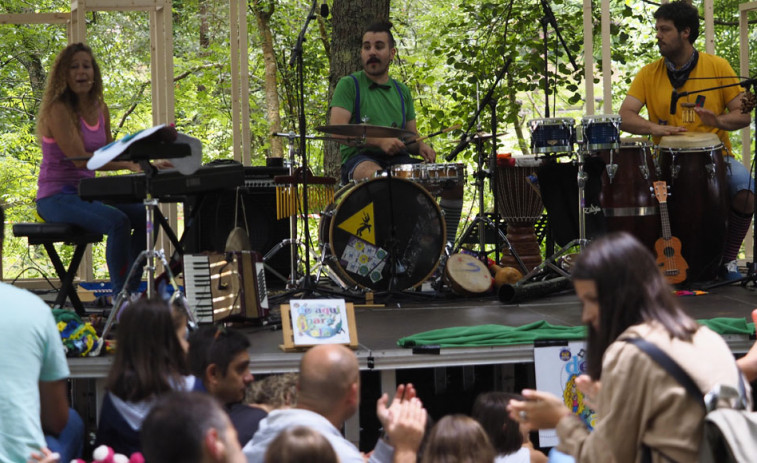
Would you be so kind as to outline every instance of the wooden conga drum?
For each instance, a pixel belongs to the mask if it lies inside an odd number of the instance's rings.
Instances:
[[[536,181],[536,171],[540,161],[536,156],[514,156],[504,165],[497,165],[496,176],[497,211],[507,224],[507,238],[510,243],[527,268],[526,273],[542,263],[542,258],[534,227],[536,223],[541,217],[544,207]],[[511,255],[507,249],[503,249],[500,263],[504,266],[519,268],[517,260]]]
[[[714,279],[722,257],[728,214],[728,194],[726,176],[726,166],[723,156],[723,146],[719,138],[713,133],[685,132],[677,135],[662,137],[658,149],[658,163],[660,170],[660,179],[665,181],[669,188],[668,207],[672,235],[680,239],[682,256],[688,264],[688,281],[704,281]]]
[[[657,179],[651,142],[638,138],[623,138],[618,149],[606,149],[591,154],[602,160],[605,167],[602,173],[602,187],[600,195],[600,203],[602,207],[608,232],[625,231],[633,235],[653,253],[655,248],[655,243],[661,235],[661,226],[658,203],[652,192],[652,186]]]

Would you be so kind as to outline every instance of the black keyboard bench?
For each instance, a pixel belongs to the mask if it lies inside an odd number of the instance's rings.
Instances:
[[[83,257],[87,244],[100,242],[104,236],[97,233],[86,231],[76,225],[55,222],[51,223],[39,222],[41,223],[15,223],[12,228],[15,237],[26,237],[29,245],[43,245],[52,263],[61,282],[61,286],[59,290],[53,308],[62,308],[67,297],[70,300],[77,314],[84,316],[85,312],[81,301],[76,293],[73,283],[75,275]],[[62,243],[76,246],[68,269],[65,268],[53,244]]]

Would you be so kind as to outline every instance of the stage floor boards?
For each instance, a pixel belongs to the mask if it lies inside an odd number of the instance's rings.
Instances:
[[[542,320],[554,325],[581,326],[581,306],[574,293],[569,291],[510,304],[501,303],[495,296],[481,297],[463,297],[447,293],[439,296],[429,297],[399,293],[381,307],[364,307],[357,303],[355,308],[359,347],[356,351],[362,369],[391,370],[407,368],[531,362],[533,358],[533,345],[521,345],[497,347],[445,348],[433,355],[414,354],[412,349],[398,347],[397,339],[425,331],[443,328],[492,324],[518,326]],[[737,284],[712,289],[707,294],[696,296],[681,296],[677,298],[683,306],[694,318],[701,319],[720,317],[744,317],[751,322],[750,312],[757,307],[757,292],[750,282],[745,288]],[[278,322],[261,326],[236,326],[251,339],[251,370],[255,373],[277,373],[297,370],[301,352],[283,352],[279,347],[283,342],[283,333]],[[73,375],[80,377],[104,377],[111,361],[110,357],[69,359]],[[735,353],[744,352],[753,342],[744,336],[726,336]],[[278,304],[289,302],[281,299]]]
[[[490,324],[517,326],[543,320],[555,325],[576,326],[581,325],[581,306],[574,293],[568,291],[512,304],[503,304],[495,296],[474,298],[450,295],[425,299],[402,294],[395,296],[382,307],[362,307],[357,303],[355,309],[359,343],[358,356],[363,364],[367,357],[374,357],[373,367],[378,369],[412,367],[422,364],[443,364],[447,365],[481,363],[528,361],[532,359],[533,346],[513,346],[498,348],[466,348],[442,349],[439,355],[414,355],[411,349],[397,347],[397,339],[433,329]],[[681,304],[694,318],[701,319],[720,317],[745,317],[751,322],[751,311],[757,307],[757,293],[750,283],[747,288],[735,285],[716,288],[703,295],[677,297]],[[283,339],[281,331],[270,327],[240,328],[248,333],[253,344],[251,365],[253,370],[264,372],[267,368],[276,371],[288,370],[294,366],[291,362],[300,354],[284,353],[278,348]],[[740,351],[750,344],[747,339],[730,338],[730,342],[735,351]]]

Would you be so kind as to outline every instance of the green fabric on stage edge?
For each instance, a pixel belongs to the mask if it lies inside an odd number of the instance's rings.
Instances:
[[[401,338],[397,341],[400,347],[411,347],[431,345],[442,347],[463,347],[502,346],[518,344],[531,344],[535,341],[554,340],[581,340],[586,338],[585,326],[565,326],[553,325],[545,321],[538,321],[532,323],[516,327],[504,325],[497,325],[491,324],[466,327],[452,327],[428,331]],[[731,334],[753,335],[755,331],[754,323],[747,323],[745,318],[714,318],[705,320],[697,320],[701,324],[722,335]]]

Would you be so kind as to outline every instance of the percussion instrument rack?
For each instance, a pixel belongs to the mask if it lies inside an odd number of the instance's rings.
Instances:
[[[566,257],[577,245],[580,253],[588,243],[586,236],[585,186],[586,188],[587,175],[584,169],[586,155],[591,151],[582,127],[576,131],[576,141],[579,147],[576,153],[578,197],[578,215],[579,237],[570,241],[556,252],[541,263],[514,285],[503,285],[499,293],[499,297],[502,302],[515,302],[539,292],[548,293],[563,290],[570,287],[570,276],[569,269],[562,268],[558,263],[560,259]],[[551,277],[545,270],[550,270],[557,274]],[[613,143],[612,151],[619,148]]]

